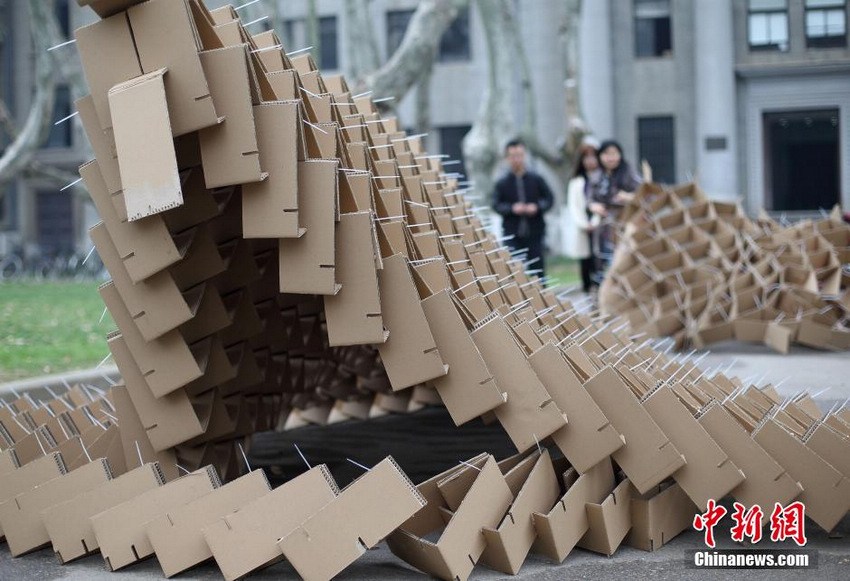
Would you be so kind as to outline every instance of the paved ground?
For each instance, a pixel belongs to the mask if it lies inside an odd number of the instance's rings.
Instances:
[[[484,449],[503,457],[511,452],[510,444],[498,426],[485,426],[478,421],[455,429],[444,410],[433,408],[408,416],[389,416],[363,423],[351,422],[321,428],[309,427],[280,434],[270,433],[257,435],[249,457],[253,466],[266,468],[274,481],[286,480],[305,469],[292,444],[297,443],[311,463],[327,463],[336,479],[343,485],[358,474],[346,457],[370,466],[391,453],[416,483]],[[772,579],[850,579],[850,516],[837,527],[838,538],[829,538],[812,523],[808,525],[809,547],[819,550],[818,569],[803,571],[697,571],[685,567],[685,550],[703,548],[701,534],[691,531],[683,534],[652,554],[622,546],[611,559],[577,549],[560,565],[532,555],[516,578],[533,580],[651,578],[655,581],[682,579]],[[784,381],[779,390],[790,395],[804,388],[814,392],[831,387],[817,398],[823,407],[850,397],[850,356],[846,353],[825,353],[797,347],[786,357],[760,347],[730,343],[716,346],[703,362],[704,367],[734,362],[729,372],[740,377],[768,375],[764,381]],[[61,567],[49,549],[12,560],[5,545],[0,545],[0,579],[51,579],[84,580],[117,579],[153,579],[162,577],[156,560],[149,560],[130,567],[118,574],[108,573],[100,556],[93,556]],[[423,575],[393,556],[383,544],[346,570],[339,578],[348,580],[397,579],[425,579]],[[297,575],[285,562],[257,574],[257,579],[298,579]],[[186,579],[221,579],[216,567],[208,564],[179,577]],[[505,579],[510,578],[477,566],[471,579]],[[726,531],[716,530],[720,547],[733,547]],[[775,547],[768,540],[760,546]]]

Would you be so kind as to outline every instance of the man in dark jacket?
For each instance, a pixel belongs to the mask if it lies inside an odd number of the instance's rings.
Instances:
[[[493,209],[503,217],[503,231],[506,236],[515,236],[507,243],[513,250],[527,248],[527,260],[532,261],[529,265],[530,270],[539,269],[544,270],[543,248],[545,229],[544,214],[553,206],[553,195],[548,185],[540,175],[528,170],[526,166],[526,147],[520,140],[512,140],[505,147],[505,158],[511,170],[496,182]]]

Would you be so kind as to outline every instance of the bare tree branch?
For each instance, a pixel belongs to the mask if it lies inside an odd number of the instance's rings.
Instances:
[[[30,15],[30,29],[35,60],[35,92],[27,119],[18,134],[5,150],[0,158],[0,184],[4,184],[15,177],[29,162],[35,152],[47,137],[52,119],[55,94],[54,60],[47,50],[50,46],[61,42],[51,0],[33,0],[29,3]]]
[[[436,51],[443,33],[457,17],[459,11],[469,5],[469,0],[423,0],[418,6],[411,19],[401,44],[385,65],[364,79],[364,85],[378,98],[393,98],[397,104],[419,80],[423,72],[433,66]]]

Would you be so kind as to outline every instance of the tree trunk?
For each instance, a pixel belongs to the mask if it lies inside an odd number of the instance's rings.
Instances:
[[[34,78],[35,90],[28,115],[18,134],[5,150],[0,158],[0,186],[13,179],[28,165],[34,154],[43,143],[49,132],[53,115],[55,91],[55,70],[53,56],[47,49],[62,41],[53,11],[53,0],[33,0],[29,3],[30,15],[30,31],[35,59]]]
[[[369,0],[347,0],[345,4],[346,19],[345,17],[344,41],[347,47],[348,63],[346,72],[347,80],[354,86],[361,82],[364,77],[380,67],[380,61],[377,43],[369,13]]]
[[[375,98],[393,98],[397,104],[417,84],[424,71],[432,69],[436,51],[443,33],[456,18],[460,9],[469,5],[469,0],[423,0],[418,6],[411,19],[401,44],[385,65],[380,69],[365,77],[363,87],[372,91]]]
[[[307,5],[308,8],[306,21],[305,22],[307,35],[308,45],[312,47],[311,52],[314,60],[321,69],[321,39],[319,31],[319,20],[317,14],[316,0],[308,0]]]

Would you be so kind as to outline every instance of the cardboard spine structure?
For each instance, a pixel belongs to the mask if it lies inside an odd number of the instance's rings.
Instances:
[[[133,498],[99,513],[90,519],[102,555],[110,570],[115,571],[154,554],[154,552],[146,533],[146,524],[158,516],[170,511],[210,492],[220,485],[214,469],[209,466],[172,481],[165,485],[151,489]]]
[[[308,518],[330,502],[338,495],[339,491],[325,465],[319,465],[254,501],[245,505],[235,512],[203,528],[203,535],[225,579],[232,581],[263,567],[273,564],[283,558],[277,545],[278,540],[288,535]]]
[[[47,481],[0,504],[0,520],[12,556],[18,556],[42,547],[50,543],[50,537],[41,516],[42,511],[92,489],[110,480],[112,476],[107,461],[98,459],[57,478]]]
[[[102,484],[82,494],[46,509],[41,514],[54,550],[60,562],[64,564],[97,551],[99,547],[90,521],[91,517],[165,483],[164,476],[157,463],[148,463]]]
[[[424,506],[426,502],[415,487],[389,456],[341,491],[338,496],[277,543],[280,551],[304,579],[317,580],[330,580],[379,542]]]
[[[147,535],[165,576],[171,577],[212,557],[212,552],[207,544],[202,531],[205,527],[238,510],[243,506],[269,493],[270,488],[263,470],[255,470],[235,480],[152,520],[147,525]]]

